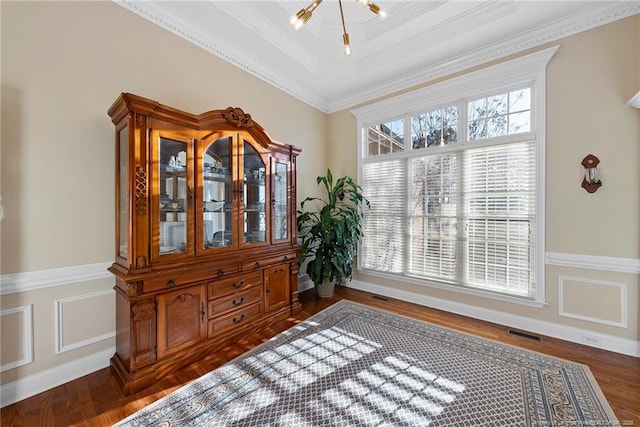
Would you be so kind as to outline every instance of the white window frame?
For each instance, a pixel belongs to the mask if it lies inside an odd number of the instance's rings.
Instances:
[[[385,278],[505,301],[538,307],[545,305],[545,194],[546,66],[558,50],[559,45],[495,65],[350,111],[357,118],[358,180],[362,182],[362,168],[367,142],[366,133],[368,127],[386,122],[393,118],[405,117],[405,141],[411,137],[407,133],[411,115],[424,111],[431,111],[462,99],[469,100],[480,98],[522,87],[531,87],[531,129],[530,136],[535,142],[536,152],[535,251],[535,295],[533,299],[506,295],[480,289],[442,284],[424,279],[418,279],[405,276],[362,269],[360,256],[356,267],[361,274]],[[480,140],[466,143],[466,129],[459,129],[457,144],[464,143],[475,146],[485,145],[484,140]],[[391,159],[407,153],[384,154]],[[466,113],[466,105],[459,112],[459,117]],[[509,139],[508,135],[500,138],[505,142]],[[407,145],[407,152],[412,149]]]

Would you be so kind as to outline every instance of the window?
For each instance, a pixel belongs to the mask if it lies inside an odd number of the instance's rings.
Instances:
[[[368,156],[375,156],[385,154],[400,152],[404,151],[403,120],[402,119],[381,124],[369,128],[367,134],[368,141],[367,142]]]
[[[372,205],[364,220],[364,236],[359,253],[359,269],[366,274],[387,275],[418,283],[514,301],[540,303],[544,301],[542,277],[544,190],[544,78],[546,65],[557,49],[552,48],[537,53],[353,111],[358,119],[360,148],[359,182]]]

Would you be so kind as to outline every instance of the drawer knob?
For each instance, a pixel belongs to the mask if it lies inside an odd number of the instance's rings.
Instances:
[[[287,261],[288,260],[288,256],[286,254],[284,257],[284,261]]]
[[[260,263],[259,262],[255,262],[255,267],[258,268],[260,267]]]
[[[234,306],[238,306],[242,304],[244,301],[244,297],[241,297],[239,301],[238,301],[234,299],[232,302],[232,303]]]
[[[238,289],[243,286],[245,281],[243,280],[242,280],[238,283],[234,282],[232,285],[232,286],[234,289]]]
[[[175,286],[176,286],[176,282],[172,279],[169,279],[166,286],[168,287],[166,288],[171,288]]]
[[[240,323],[243,319],[244,321],[245,315],[246,314],[243,314],[238,318],[235,317],[232,319],[234,323]]]
[[[219,277],[223,275],[224,275],[224,271],[223,269],[219,269],[217,272],[217,276]]]

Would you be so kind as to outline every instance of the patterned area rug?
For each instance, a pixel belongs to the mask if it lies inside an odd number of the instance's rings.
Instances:
[[[619,424],[587,366],[498,343],[350,302],[340,301],[278,336],[121,421],[117,426],[381,426],[613,426]]]

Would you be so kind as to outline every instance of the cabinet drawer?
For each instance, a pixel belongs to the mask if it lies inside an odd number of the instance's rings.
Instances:
[[[219,297],[233,293],[253,287],[253,286],[262,285],[262,272],[255,272],[255,273],[240,275],[229,278],[213,281],[208,283],[208,298],[211,299]]]
[[[277,256],[261,258],[257,258],[253,260],[243,262],[243,271],[248,271],[260,269],[267,266],[284,263],[286,262],[290,262],[296,259],[295,253],[291,252],[293,253],[289,253]]]
[[[193,281],[192,277],[181,275],[164,275],[161,277],[149,279],[144,280],[143,287],[143,292],[148,292],[160,290],[169,289]]]
[[[224,265],[211,269],[197,271],[193,271],[188,273],[172,274],[162,274],[162,276],[153,278],[145,279],[143,283],[143,292],[149,292],[166,289],[170,289],[174,287],[194,282],[207,280],[213,277],[224,277],[238,272],[238,263],[232,264]]]
[[[263,312],[263,303],[257,303],[243,309],[237,310],[228,315],[212,320],[208,321],[208,337],[211,338],[220,333],[235,327],[239,327],[259,317]]]
[[[262,301],[262,287],[255,287],[243,292],[238,292],[229,297],[221,298],[209,301],[208,306],[208,314],[209,318],[213,318],[231,310],[243,308],[254,303]]]

